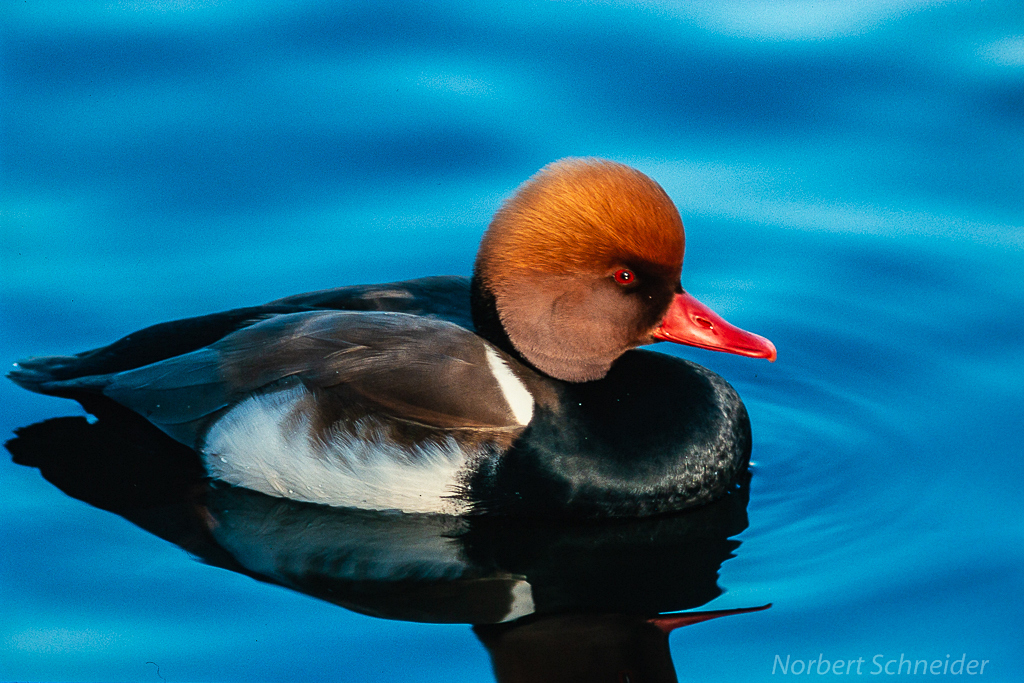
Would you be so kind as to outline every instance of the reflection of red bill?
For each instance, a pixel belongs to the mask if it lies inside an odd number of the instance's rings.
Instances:
[[[661,615],[647,620],[667,634],[677,628],[721,617],[766,610],[771,607],[771,603],[757,607],[725,610],[681,613]]]

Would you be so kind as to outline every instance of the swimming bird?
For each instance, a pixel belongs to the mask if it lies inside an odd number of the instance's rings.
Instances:
[[[8,377],[31,391],[76,399],[91,411],[109,400],[140,414],[163,432],[200,453],[209,475],[226,483],[296,500],[355,508],[450,514],[564,515],[582,517],[634,517],[664,513],[706,503],[726,493],[749,462],[751,443],[748,415],[736,391],[718,375],[692,362],[635,348],[661,340],[774,361],[777,350],[767,339],[732,326],[684,290],[680,283],[685,241],[681,216],[666,192],[642,172],[613,161],[569,158],[545,166],[500,207],[483,236],[471,278],[443,276],[376,285],[356,285],[292,296],[261,305],[155,325],[101,348],[74,355],[29,358],[16,363]]]

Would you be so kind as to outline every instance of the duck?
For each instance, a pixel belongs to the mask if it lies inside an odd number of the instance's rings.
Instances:
[[[264,304],[153,325],[100,348],[73,355],[28,358],[15,363],[8,377],[33,392],[74,399],[96,415],[111,403],[139,415],[168,436],[198,453],[211,479],[278,497],[346,508],[451,515],[568,516],[582,518],[644,517],[696,507],[726,495],[750,463],[750,420],[738,393],[719,375],[689,360],[636,347],[668,342],[774,361],[778,353],[771,341],[730,324],[683,289],[680,281],[685,245],[683,222],[671,198],[656,181],[628,165],[603,159],[567,158],[546,165],[500,206],[482,237],[471,277],[437,276],[383,284],[353,285],[295,295]]]

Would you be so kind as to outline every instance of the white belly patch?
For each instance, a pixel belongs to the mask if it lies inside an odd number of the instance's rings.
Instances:
[[[469,511],[469,503],[459,496],[463,477],[469,464],[480,453],[464,451],[451,436],[440,441],[406,448],[382,438],[358,436],[337,429],[320,438],[312,433],[309,416],[298,410],[310,395],[304,387],[297,386],[248,398],[231,409],[212,426],[204,441],[202,453],[209,475],[225,482],[278,497],[336,506],[424,513],[461,514]],[[360,424],[358,432],[372,435],[375,431],[372,424]]]

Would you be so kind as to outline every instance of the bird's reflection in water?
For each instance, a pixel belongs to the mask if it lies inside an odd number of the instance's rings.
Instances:
[[[470,624],[490,654],[498,681],[676,681],[667,638],[671,629],[720,616],[758,610],[764,607],[716,612],[665,613],[698,608],[722,593],[716,582],[721,563],[732,556],[740,543],[730,538],[746,528],[747,482],[715,503],[687,513],[651,519],[583,524],[369,512],[309,505],[207,482],[197,456],[134,416],[117,414],[92,423],[82,418],[58,418],[24,428],[6,445],[17,463],[38,468],[45,478],[71,496],[117,514],[213,565],[288,587],[363,614],[406,621]]]

